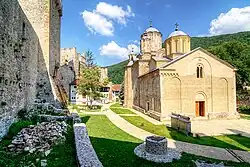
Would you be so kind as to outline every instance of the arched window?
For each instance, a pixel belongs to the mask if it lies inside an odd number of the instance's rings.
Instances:
[[[203,69],[204,68],[200,67],[200,78],[203,78]]]
[[[197,78],[199,78],[199,67],[197,67],[196,74],[197,74]]]
[[[198,65],[196,70],[197,78],[203,78],[204,74],[203,73],[203,67],[200,65]]]

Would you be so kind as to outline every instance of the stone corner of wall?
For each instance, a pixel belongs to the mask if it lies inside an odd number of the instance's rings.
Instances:
[[[76,147],[77,157],[78,163],[80,167],[92,166],[97,167],[103,167],[102,163],[100,162],[92,145],[89,138],[86,126],[84,123],[75,123],[73,127],[74,129],[75,143]]]

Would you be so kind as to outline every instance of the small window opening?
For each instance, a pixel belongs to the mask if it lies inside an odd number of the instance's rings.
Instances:
[[[203,67],[199,65],[196,70],[197,78],[203,78]]]

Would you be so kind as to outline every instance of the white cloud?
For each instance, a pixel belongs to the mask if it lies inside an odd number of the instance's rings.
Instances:
[[[85,10],[85,11],[81,13],[82,17],[87,28],[94,34],[98,33],[105,36],[113,36],[114,28],[114,27],[111,21],[108,20],[104,17],[94,12],[90,12]]]
[[[128,45],[128,47],[127,48],[119,46],[115,41],[112,41],[106,45],[104,45],[99,48],[100,52],[100,55],[103,56],[117,57],[121,59],[128,59],[128,55],[133,49],[134,53],[139,53],[139,49],[138,46],[137,46],[133,44]]]
[[[132,12],[131,6],[127,5],[127,10],[123,10],[123,8],[119,6],[115,5],[108,4],[104,2],[100,2],[96,7],[96,12],[111,19],[118,21],[118,23],[123,24],[125,25],[128,17],[132,17],[136,15]]]
[[[117,21],[119,24],[126,25],[129,17],[134,17],[135,15],[132,11],[131,7],[127,4],[127,9],[125,10],[121,7],[116,5],[112,5],[104,2],[99,2],[96,7],[93,11],[89,11],[85,10],[85,11],[81,13],[83,19],[86,27],[94,34],[98,33],[105,36],[113,36],[114,30],[115,30],[114,26],[113,21]]]
[[[128,47],[128,52],[131,53],[132,53],[132,51],[136,54],[140,53],[139,52],[139,47],[137,45],[133,44],[129,44]]]
[[[209,31],[211,35],[218,35],[223,34],[234,33],[244,31],[249,31],[250,29],[250,6],[246,6],[248,7],[240,8],[232,8],[229,12],[220,14],[217,19],[212,20],[210,24],[210,28]]]

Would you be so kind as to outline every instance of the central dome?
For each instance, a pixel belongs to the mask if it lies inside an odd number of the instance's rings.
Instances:
[[[175,36],[181,36],[188,35],[182,31],[178,31],[180,30],[176,31],[175,31],[171,33],[168,37],[169,38]]]
[[[147,30],[146,28],[146,32],[158,32],[160,31],[155,28],[151,27],[150,26]]]

